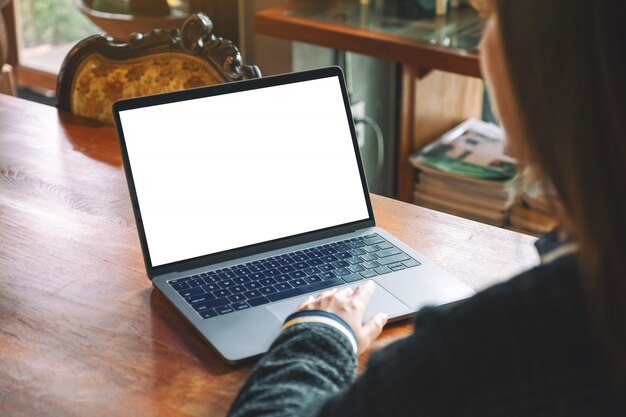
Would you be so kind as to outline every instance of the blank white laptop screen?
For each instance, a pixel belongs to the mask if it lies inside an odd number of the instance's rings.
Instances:
[[[120,117],[152,265],[153,267],[366,219],[369,215],[338,77],[320,79],[122,111]]]

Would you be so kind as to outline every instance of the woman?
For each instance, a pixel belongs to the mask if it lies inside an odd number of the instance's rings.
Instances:
[[[288,320],[268,354],[261,360],[233,404],[230,416],[432,416],[436,415],[481,416],[626,416],[626,187],[626,5],[618,0],[499,0],[487,26],[481,48],[481,65],[513,153],[537,172],[546,192],[556,193],[562,203],[558,212],[562,221],[559,233],[537,241],[539,251],[549,250],[539,266],[450,308],[425,308],[416,315],[414,334],[371,355],[366,372],[354,381],[356,346],[361,353],[379,333],[386,319],[380,315],[362,325],[362,313],[373,288],[367,285],[355,290],[330,291],[309,299]]]

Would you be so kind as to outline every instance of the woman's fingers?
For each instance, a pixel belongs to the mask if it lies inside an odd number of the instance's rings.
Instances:
[[[361,353],[381,334],[382,330],[388,319],[384,313],[379,313],[374,317],[364,324],[361,329],[361,339],[359,344]]]
[[[312,302],[316,300],[315,299],[312,295],[310,295],[301,303],[297,309],[299,311],[307,309],[308,305]]]
[[[328,290],[326,290],[318,294],[317,297],[318,299],[325,298],[337,292],[338,288],[332,288]]]
[[[381,332],[388,319],[385,314],[379,314],[364,324],[362,324],[363,316],[366,307],[376,287],[374,281],[369,281],[352,290],[350,287],[344,287],[339,289],[335,288],[321,292],[317,297],[310,295],[302,302],[298,308],[299,311],[308,310],[323,310],[335,314],[344,320],[354,331],[357,337],[360,354],[366,349]]]
[[[361,302],[363,306],[367,305],[376,287],[374,281],[368,281],[363,284],[358,286],[354,291],[352,295],[352,298]]]

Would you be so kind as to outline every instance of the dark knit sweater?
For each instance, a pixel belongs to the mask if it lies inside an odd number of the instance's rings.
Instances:
[[[347,338],[331,326],[317,323],[303,323],[287,328],[277,339],[267,354],[261,359],[230,409],[230,417],[261,416],[514,416],[626,416],[625,389],[615,385],[603,351],[593,338],[585,315],[579,275],[575,255],[566,255],[548,264],[534,268],[506,282],[486,290],[469,299],[450,307],[422,309],[416,316],[413,334],[371,355],[365,374],[355,380],[355,355]]]

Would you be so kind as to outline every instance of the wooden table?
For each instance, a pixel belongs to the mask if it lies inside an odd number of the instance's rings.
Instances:
[[[399,136],[397,140],[396,194],[401,201],[411,201],[414,181],[414,169],[408,160],[410,154],[468,117],[480,118],[482,114],[482,86],[478,55],[476,51],[434,44],[400,34],[370,29],[367,24],[350,24],[318,18],[324,8],[342,8],[340,0],[321,2],[313,0],[293,0],[280,5],[255,13],[254,25],[256,32],[289,40],[309,43],[341,50],[354,52],[386,60],[398,62],[402,65]],[[370,6],[347,6],[352,7],[371,8]]]
[[[53,108],[0,94],[0,416],[223,416],[250,369],[251,364],[235,367],[224,364],[152,286],[145,273],[114,128],[59,112]],[[379,224],[478,290],[538,262],[529,237],[377,196],[371,196]],[[375,349],[411,331],[409,324],[403,323],[390,327],[376,343]]]

